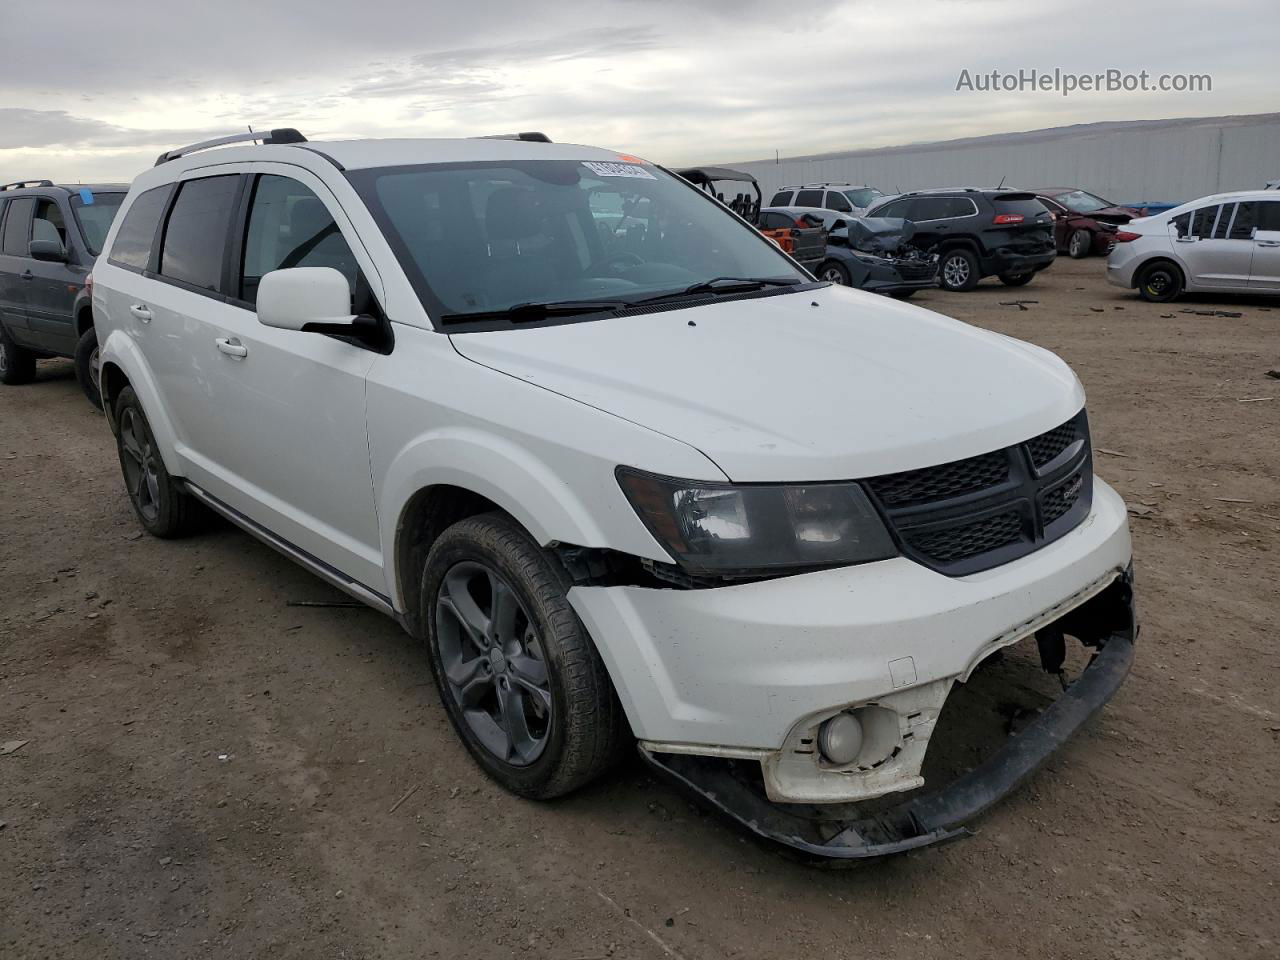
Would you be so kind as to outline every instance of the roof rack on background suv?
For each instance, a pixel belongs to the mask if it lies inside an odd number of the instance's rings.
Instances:
[[[260,141],[264,144],[288,144],[307,143],[307,138],[294,128],[279,128],[264,132],[251,132],[226,136],[196,143],[162,153],[155,162],[156,166],[189,154],[221,145],[253,141]]]
[[[46,187],[55,185],[50,180],[46,179],[39,180],[17,181],[0,185],[0,191],[8,190],[21,189],[29,187]]]
[[[546,134],[535,131],[525,132],[506,134],[498,134],[475,137],[475,139],[495,139],[514,140],[530,142],[552,143],[551,139]]]

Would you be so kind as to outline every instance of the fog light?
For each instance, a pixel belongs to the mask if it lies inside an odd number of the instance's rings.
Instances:
[[[840,713],[824,722],[819,729],[818,745],[822,755],[830,763],[843,766],[852,763],[858,756],[861,751],[864,739],[862,725],[856,717],[848,713]]]

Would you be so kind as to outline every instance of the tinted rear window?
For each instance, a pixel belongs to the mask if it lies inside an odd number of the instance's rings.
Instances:
[[[116,235],[109,256],[109,262],[139,270],[145,270],[150,266],[152,248],[160,219],[172,190],[172,184],[145,191],[132,202]]]
[[[797,206],[821,208],[823,204],[823,190],[802,190],[797,193],[795,204]]]
[[[230,222],[240,182],[240,175],[225,175],[182,182],[166,226],[161,255],[160,274],[166,277],[212,291],[220,290]]]
[[[973,201],[960,197],[925,197],[916,199],[911,207],[910,218],[916,221],[925,221],[956,218],[973,215],[976,211]]]
[[[1029,220],[1047,212],[1048,208],[1033,196],[1023,194],[1011,196],[995,196],[991,198],[997,214],[1020,214]]]
[[[27,257],[29,253],[27,244],[30,232],[31,214],[35,204],[35,198],[21,198],[10,202],[8,213],[4,226],[2,246],[4,255]]]
[[[789,206],[792,193],[792,191],[782,191],[775,194],[770,202],[769,206]]]
[[[1280,201],[1260,201],[1258,205],[1258,221],[1257,226],[1259,230],[1274,231],[1280,231]]]

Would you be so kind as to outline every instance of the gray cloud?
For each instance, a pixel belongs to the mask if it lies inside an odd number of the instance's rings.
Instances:
[[[1044,4],[923,0],[904,6],[877,0],[833,0],[812,18],[757,0],[565,0],[534,5],[522,0],[423,3],[419,0],[240,0],[179,4],[166,0],[61,0],[58,30],[50,33],[44,8],[26,3],[6,11],[0,65],[0,176],[45,164],[83,176],[129,176],[160,148],[253,126],[292,125],[312,136],[450,136],[514,129],[544,129],[555,138],[613,146],[673,164],[876,146],[1106,119],[1258,112],[1269,109],[1276,10],[1271,0],[1234,0],[1211,14],[1158,0],[1052,0]],[[966,95],[954,91],[958,72],[1056,67],[1080,73],[1114,67],[1214,74],[1212,95],[1103,95],[1065,99],[1044,94]]]
[[[207,130],[133,129],[75,115],[63,110],[40,110],[20,108],[0,107],[0,149],[89,147],[106,148],[132,147],[193,141],[211,135]]]

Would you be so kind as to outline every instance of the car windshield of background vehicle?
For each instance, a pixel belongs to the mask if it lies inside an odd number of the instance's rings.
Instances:
[[[1053,198],[1073,212],[1084,214],[1091,213],[1112,206],[1108,202],[1086,192],[1077,190],[1057,196]]]
[[[679,294],[694,285],[721,278],[752,278],[789,284],[809,281],[770,243],[700,191],[650,165],[618,162],[539,160],[440,164],[352,171],[348,175],[375,216],[430,316],[452,323],[525,305],[568,304],[579,301],[632,302],[663,294]]]
[[[71,196],[71,205],[83,237],[90,253],[96,256],[100,253],[113,221],[126,195],[122,192],[100,193],[85,189]]]
[[[870,206],[884,195],[879,191],[873,188],[856,188],[843,191],[844,194],[855,208],[866,208]]]

